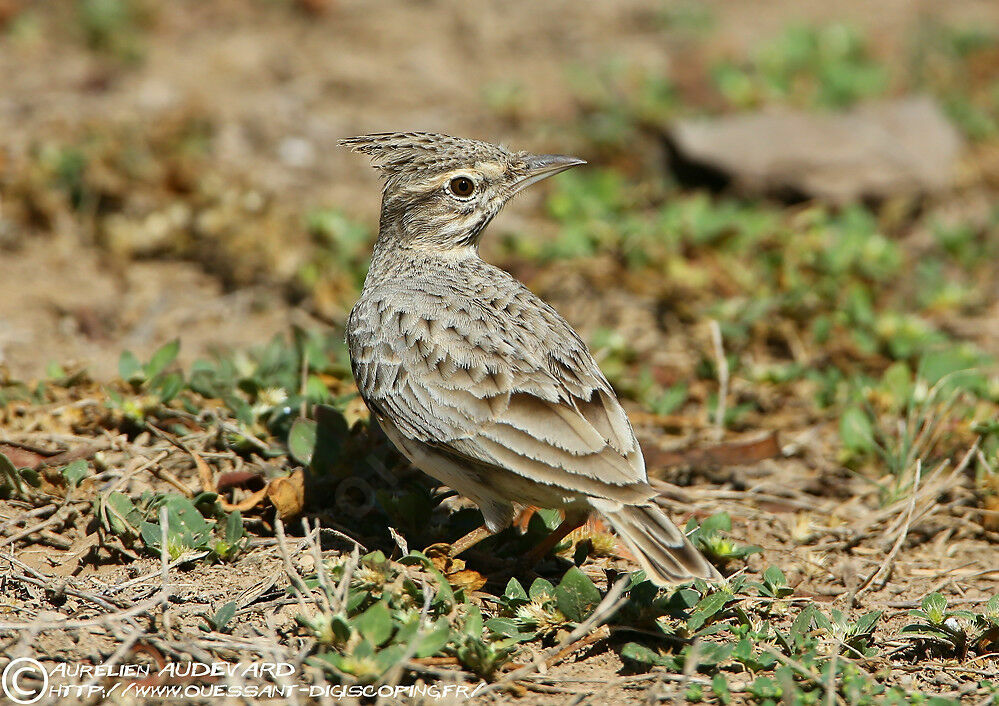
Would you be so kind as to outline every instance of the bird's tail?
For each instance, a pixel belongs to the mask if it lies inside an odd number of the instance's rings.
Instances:
[[[722,578],[716,569],[690,542],[660,507],[651,503],[646,505],[626,505],[612,512],[604,510],[603,514],[641,565],[649,579],[659,585],[671,585],[699,578],[711,580]]]

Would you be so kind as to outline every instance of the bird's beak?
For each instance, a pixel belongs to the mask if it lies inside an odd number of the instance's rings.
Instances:
[[[510,196],[539,181],[564,171],[575,166],[586,164],[586,160],[564,155],[546,154],[542,155],[527,155],[524,159],[527,169],[526,174],[513,184]]]

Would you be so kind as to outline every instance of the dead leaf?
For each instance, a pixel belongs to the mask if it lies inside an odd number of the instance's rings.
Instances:
[[[983,504],[984,508],[982,524],[985,529],[993,531],[999,531],[999,495],[991,495],[984,498]]]
[[[363,400],[359,395],[348,402],[344,409],[343,414],[345,420],[348,428],[352,428],[357,421],[362,421],[367,422],[370,418],[370,412]]]
[[[266,488],[266,494],[274,506],[280,519],[286,520],[300,514],[304,506],[304,472],[299,468],[289,476],[273,479]]]
[[[238,509],[241,513],[247,511],[259,505],[268,495],[268,487],[264,487],[237,503],[232,503],[221,497],[217,500],[224,511],[231,512]]]
[[[483,575],[476,571],[472,570],[459,570],[446,575],[449,582],[456,588],[463,589],[468,593],[476,591],[482,588],[485,584],[487,580]]]
[[[197,464],[203,487],[208,491],[213,491],[220,493],[219,502],[223,509],[228,512],[235,510],[245,512],[259,505],[268,495],[268,485],[261,473],[253,471],[236,471],[219,474],[217,481],[212,484],[211,472],[207,464],[196,453],[192,452]],[[252,491],[250,495],[235,503],[230,502],[220,495],[231,488],[237,488]]]
[[[47,457],[35,451],[31,450],[25,448],[4,443],[0,443],[0,453],[6,456],[11,462],[15,468],[28,468],[35,469],[44,462]]]
[[[215,487],[218,492],[223,492],[231,488],[240,488],[256,492],[258,490],[266,486],[266,481],[263,475],[257,471],[233,471],[220,474]]]
[[[194,451],[189,452],[195,462],[203,492],[212,492],[215,490],[213,480],[213,474],[211,469],[208,465],[198,453]]]
[[[782,454],[776,430],[761,438],[745,441],[729,442],[701,448],[692,448],[679,451],[665,451],[649,444],[645,451],[645,458],[652,475],[661,474],[665,467],[685,466],[703,468],[748,464],[771,458],[776,458]]]
[[[437,570],[445,575],[450,571],[459,570],[464,568],[464,563],[459,560],[454,560],[450,555],[451,545],[447,543],[436,543],[426,547],[423,551]],[[461,562],[460,566],[455,568],[453,564],[456,561]]]

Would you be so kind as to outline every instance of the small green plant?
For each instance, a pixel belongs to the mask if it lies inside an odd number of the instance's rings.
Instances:
[[[725,512],[712,515],[699,524],[692,517],[686,525],[685,532],[692,543],[702,551],[711,559],[724,565],[731,561],[741,559],[752,554],[763,552],[762,548],[749,545],[739,545],[727,536],[731,529],[731,517]]]
[[[470,605],[466,610],[465,620],[452,648],[453,653],[462,665],[474,673],[488,680],[492,680],[499,669],[509,662],[516,648],[518,639],[509,637],[504,637],[497,640],[489,637],[490,632],[484,630],[483,618],[479,609]]]
[[[312,256],[300,270],[298,274],[299,282],[306,291],[324,290],[348,300],[356,295],[363,283],[374,235],[368,226],[353,221],[338,209],[320,208],[309,212],[306,217],[306,226],[314,245]]]
[[[595,148],[617,152],[637,137],[644,128],[658,129],[681,110],[680,97],[672,81],[661,72],[651,71],[643,67],[615,58],[599,66],[571,66],[567,73],[567,78],[580,109],[579,130]]]
[[[268,343],[245,352],[196,361],[191,367],[189,389],[203,397],[221,400],[237,423],[227,428],[226,441],[237,450],[261,452],[271,456],[284,452],[267,444],[275,437],[284,441],[290,432],[304,404],[307,412],[317,405],[331,404],[340,411],[353,399],[353,395],[334,397],[324,377],[346,375],[346,352],[341,337],[331,334],[294,328],[291,342],[284,336],[277,335]]]
[[[142,0],[81,0],[78,4],[79,22],[88,46],[95,50],[106,53],[125,63],[136,63],[144,56],[144,50],[141,33],[144,26],[150,20],[150,13]]]
[[[163,546],[163,529],[158,522],[143,521],[139,528],[140,535],[147,548],[156,554],[165,549],[171,560],[187,557],[196,558],[210,554],[229,562],[243,550],[246,538],[240,514],[237,510],[227,515],[224,523],[206,520],[198,506],[213,506],[215,497],[213,493],[205,493],[191,501],[179,494],[167,494],[154,499],[147,505],[152,512],[164,507],[167,520],[166,546]],[[159,512],[155,516],[159,521]]]
[[[578,568],[572,567],[565,574],[557,586],[543,578],[536,578],[527,592],[515,578],[509,581],[500,602],[500,615],[485,622],[486,627],[496,633],[518,641],[548,637],[563,629],[570,628],[586,619],[601,600],[600,592],[589,578]]]
[[[992,71],[975,68],[989,65],[999,44],[999,34],[992,28],[977,26],[955,26],[928,18],[913,42],[910,81],[916,88],[936,95],[951,119],[969,139],[977,142],[991,139],[999,135],[999,84]]]
[[[229,632],[228,625],[236,613],[238,607],[235,601],[230,601],[223,604],[218,610],[211,614],[204,615],[207,624],[207,628],[217,632]]]
[[[953,346],[923,356],[915,375],[906,363],[898,362],[888,367],[876,385],[861,385],[857,403],[846,408],[840,417],[839,430],[842,445],[841,460],[852,467],[875,458],[888,470],[890,482],[874,481],[882,504],[889,504],[906,496],[912,488],[918,467],[928,470],[939,465],[940,460],[961,448],[948,442],[947,432],[957,420],[965,420],[977,410],[972,400],[988,395],[988,380],[980,370],[987,360],[975,351]]]
[[[138,543],[151,553],[159,556],[164,550],[170,559],[191,561],[208,556],[224,561],[232,561],[242,552],[248,540],[239,510],[227,514],[218,507],[215,493],[202,493],[191,499],[176,493],[156,493],[148,490],[135,502],[124,493],[113,491],[97,496],[93,502],[96,516],[100,519],[103,531],[118,535],[127,546]],[[166,543],[163,542],[163,528],[160,523],[161,513],[166,515]]]
[[[382,552],[376,551],[359,558],[356,564],[348,558],[342,558],[329,568],[330,581],[348,588],[345,596],[333,592],[330,586],[314,579],[307,582],[309,586],[325,590],[332,611],[297,616],[299,623],[311,633],[325,649],[310,660],[315,664],[348,674],[365,683],[373,683],[405,657],[430,657],[448,649],[471,668],[490,674],[503,663],[510,650],[483,632],[481,613],[454,593],[446,580],[427,557],[418,552],[409,554],[399,563],[388,560]],[[430,581],[418,580],[414,570],[425,572]],[[458,616],[464,616],[460,628],[456,624]]]
[[[130,422],[139,426],[143,426],[147,417],[174,399],[185,388],[185,381],[182,373],[167,371],[178,355],[180,346],[179,339],[175,339],[158,349],[144,365],[132,352],[126,351],[121,354],[118,366],[119,376],[131,386],[134,396],[125,396],[113,389],[107,389],[112,408],[118,411]]]
[[[809,26],[791,26],[777,40],[759,47],[745,65],[725,61],[714,68],[713,76],[717,89],[733,106],[744,107],[777,101],[808,107],[841,108],[850,105],[861,99],[882,94],[887,86],[887,70],[873,59],[863,34],[848,25],[836,23],[819,27]]]
[[[952,655],[965,660],[971,650],[985,655],[999,643],[999,596],[994,596],[985,605],[981,614],[968,610],[949,610],[947,598],[939,593],[932,593],[924,598],[919,609],[910,610],[909,615],[917,620],[901,629],[900,634],[921,644],[926,648],[947,655]]]
[[[653,413],[665,416],[680,410],[689,398],[689,385],[684,381],[680,381],[672,385],[662,385],[655,381],[650,371],[646,368],[641,371],[636,385],[637,389],[635,396]]]

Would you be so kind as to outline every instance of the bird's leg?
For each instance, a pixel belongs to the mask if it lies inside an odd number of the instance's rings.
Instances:
[[[567,510],[561,523],[548,537],[543,540],[525,555],[525,560],[529,563],[533,564],[545,557],[556,545],[572,532],[585,524],[588,518],[588,513],[575,512]]]
[[[449,557],[454,558],[491,535],[491,532],[487,529],[485,525],[482,525],[463,536],[454,542],[447,553]]]

